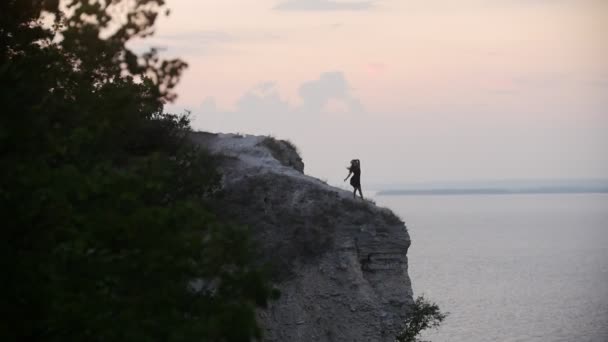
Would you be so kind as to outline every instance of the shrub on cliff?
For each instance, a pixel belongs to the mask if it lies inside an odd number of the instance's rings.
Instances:
[[[163,103],[174,98],[172,90],[186,64],[179,60],[161,61],[154,50],[138,56],[125,46],[131,38],[149,36],[163,0],[66,0],[61,7],[58,0],[5,0],[0,3],[0,97],[3,108],[0,118],[0,261],[3,270],[0,286],[4,316],[0,331],[1,341],[188,341],[192,340],[248,341],[259,334],[253,310],[267,302],[272,292],[262,273],[252,265],[252,247],[243,229],[218,222],[205,205],[219,182],[212,158],[189,143],[186,135],[189,125],[187,117],[163,113]]]
[[[277,160],[283,165],[291,167],[303,173],[304,168],[304,164],[299,154],[298,148],[291,141],[287,140],[279,140],[271,136],[267,137],[260,142],[260,145],[265,146],[269,150],[273,157]]]
[[[419,296],[411,306],[406,321],[405,319],[403,330],[396,336],[396,342],[414,342],[421,341],[416,337],[424,330],[431,328],[438,328],[440,325],[447,316],[447,314],[441,312],[437,304],[430,302],[422,296]]]

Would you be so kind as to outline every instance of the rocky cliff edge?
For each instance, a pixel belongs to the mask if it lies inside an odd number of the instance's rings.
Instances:
[[[259,314],[265,341],[388,341],[393,342],[407,312],[407,305],[412,303],[412,289],[407,270],[408,266],[407,251],[410,244],[410,238],[403,222],[388,209],[378,207],[370,202],[352,198],[352,193],[336,188],[303,173],[304,165],[295,148],[288,142],[262,136],[197,132],[192,134],[192,140],[222,157],[223,189],[218,211],[224,217],[251,228],[265,261],[274,265],[276,282],[282,296]]]

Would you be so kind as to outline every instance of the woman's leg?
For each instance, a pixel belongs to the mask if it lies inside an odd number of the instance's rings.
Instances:
[[[361,199],[363,199],[363,197],[361,187],[358,188]]]
[[[354,187],[353,194],[353,198],[356,198],[356,193],[357,189],[358,188]]]

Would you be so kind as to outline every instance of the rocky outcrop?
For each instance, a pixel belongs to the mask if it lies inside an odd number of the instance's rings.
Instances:
[[[275,159],[279,161],[282,165],[294,168],[296,170],[302,173],[304,172],[304,164],[302,159],[299,155],[296,148],[290,141],[284,140],[278,140],[274,138],[270,137],[266,137],[261,140],[260,144],[267,148]]]
[[[301,160],[291,144],[276,140],[269,144],[265,137],[224,134],[194,133],[192,139],[208,148],[214,153],[222,155],[223,188],[217,211],[225,217],[250,227],[259,246],[262,258],[274,267],[277,286],[281,292],[280,298],[259,314],[266,341],[393,341],[407,312],[407,305],[412,303],[412,290],[407,270],[408,264],[407,255],[410,239],[404,223],[389,210],[359,199],[354,200],[351,193],[328,185],[321,181],[303,174],[303,164],[299,165],[296,161]],[[278,153],[273,148],[283,152]]]

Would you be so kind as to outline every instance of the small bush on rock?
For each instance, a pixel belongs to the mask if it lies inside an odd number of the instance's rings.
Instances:
[[[299,155],[298,148],[291,142],[287,140],[279,140],[271,136],[262,140],[259,144],[267,148],[275,159],[276,159],[282,164],[291,167],[303,173],[304,165]]]
[[[424,342],[417,338],[421,331],[431,328],[438,328],[448,314],[446,313],[442,313],[436,303],[432,303],[422,296],[419,296],[411,306],[409,315],[405,321],[405,325],[401,332],[397,336],[395,342]]]

